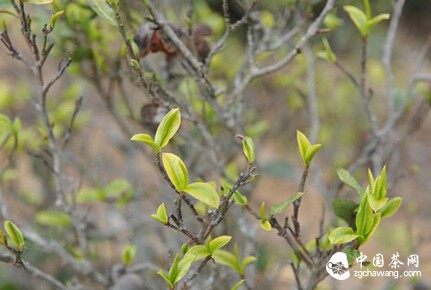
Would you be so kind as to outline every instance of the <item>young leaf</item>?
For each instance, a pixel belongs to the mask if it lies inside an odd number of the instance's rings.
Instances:
[[[305,155],[305,159],[304,160],[307,165],[310,165],[313,158],[317,152],[321,147],[323,145],[319,144],[312,144],[307,150]]]
[[[342,168],[338,168],[337,170],[337,174],[339,178],[342,182],[350,187],[356,191],[359,195],[362,198],[364,191],[363,189],[358,182],[347,170]]]
[[[195,245],[186,252],[185,256],[187,256],[191,255],[195,257],[194,261],[197,261],[211,255],[211,252],[205,246],[201,245]]]
[[[136,135],[132,136],[131,140],[134,141],[142,142],[152,147],[154,153],[159,153],[161,150],[160,146],[154,142],[153,138],[150,135],[146,134],[134,134]]]
[[[234,285],[231,289],[232,290],[237,290],[239,287],[240,286],[244,283],[245,280],[243,279],[241,280]]]
[[[348,5],[347,5],[343,7],[345,8],[344,9],[348,14],[352,21],[359,31],[362,37],[365,38],[368,36],[367,23],[367,17],[364,13],[363,11],[356,7]]]
[[[373,195],[369,195],[368,197],[368,201],[370,205],[374,212],[376,212],[385,206],[388,200],[388,198],[386,197],[379,199],[378,199]]]
[[[381,219],[384,219],[389,217],[396,213],[400,207],[402,203],[402,198],[400,197],[396,197],[389,200],[384,207],[381,208],[379,212],[381,213]]]
[[[235,191],[233,195],[233,200],[234,198],[235,203],[241,206],[244,206],[248,204],[248,202],[247,197],[243,195],[237,191]]]
[[[157,144],[162,148],[166,146],[169,142],[171,138],[175,135],[179,128],[181,123],[181,115],[179,109],[179,107],[168,112],[162,120],[157,129],[154,140],[156,144]]]
[[[162,203],[158,208],[156,214],[152,214],[151,217],[152,218],[157,221],[163,224],[167,224],[168,220],[168,215],[167,217],[166,209],[164,203]]]
[[[177,255],[175,256],[171,266],[169,270],[168,276],[170,281],[175,285],[175,283],[174,281],[178,272],[178,266],[180,259],[180,258],[179,254],[175,254]]]
[[[219,196],[217,192],[211,184],[202,182],[196,182],[186,186],[182,191],[187,193],[189,194],[200,201],[214,208],[218,208],[220,200]]]
[[[271,217],[281,213],[291,204],[298,199],[303,196],[304,192],[297,192],[295,195],[286,200],[271,207],[269,214]]]
[[[241,264],[241,268],[240,275],[244,275],[246,266],[251,263],[255,261],[256,261],[256,257],[250,256],[248,256],[242,260]]]
[[[377,228],[379,224],[381,219],[381,215],[380,213],[376,213],[375,215],[374,213],[373,223],[371,228],[367,234],[365,235],[364,240],[360,243],[363,244],[369,240],[369,239]]]
[[[306,164],[306,153],[308,149],[311,145],[308,139],[301,131],[297,130],[297,141],[301,157]]]
[[[382,21],[387,20],[390,18],[390,14],[380,14],[369,20],[367,22],[367,28],[370,29],[374,26]]]
[[[229,236],[223,235],[225,236],[220,236],[210,241],[208,250],[212,253],[213,253],[218,250],[224,246],[229,243],[232,238],[233,237]]]
[[[91,9],[108,22],[112,25],[117,26],[116,18],[115,17],[115,13],[113,9],[106,1],[107,0],[89,0],[89,2]]]
[[[9,221],[5,221],[4,224],[4,228],[7,234],[15,246],[17,247],[18,251],[22,253],[24,249],[25,243],[24,238],[21,232],[17,226],[13,223]]]
[[[66,213],[59,211],[48,210],[46,211],[41,211],[36,214],[35,219],[38,223],[42,225],[54,227],[65,228],[69,227],[71,224],[71,217]]]
[[[51,29],[54,28],[57,21],[60,16],[64,14],[64,10],[63,10],[61,11],[60,11],[52,15],[50,21],[50,25]]]
[[[331,47],[326,37],[322,40],[325,50],[327,59],[332,62],[335,63],[337,62],[337,59],[335,53],[333,52]]]
[[[135,245],[129,244],[124,247],[122,253],[122,261],[124,265],[128,266],[132,264],[134,259],[136,255],[137,249]]]
[[[212,254],[212,258],[214,259],[216,263],[227,266],[234,270],[235,270],[239,275],[241,271],[239,263],[236,257],[231,253],[224,250],[218,250]]]
[[[349,242],[359,237],[359,235],[355,233],[353,229],[349,227],[338,227],[330,232],[328,237],[331,244],[344,244]]]
[[[259,226],[266,231],[271,231],[272,227],[269,221],[267,220],[262,220],[261,218]]]
[[[334,199],[332,203],[333,210],[335,215],[341,218],[347,222],[349,225],[351,222],[355,217],[355,210],[357,209],[358,205],[358,204],[352,201],[345,199]]]
[[[169,288],[169,289],[173,289],[174,286],[172,282],[171,282],[169,277],[168,274],[167,274],[162,270],[160,270],[156,273],[159,275],[164,279],[167,284]]]
[[[369,232],[373,225],[373,211],[369,204],[368,200],[367,195],[365,195],[359,206],[358,212],[356,218],[356,222],[357,232],[359,235],[364,236]]]
[[[178,269],[175,278],[173,282],[174,285],[178,283],[187,273],[188,272],[191,265],[195,259],[195,256],[191,255],[189,255],[180,260],[178,264]]]
[[[357,249],[347,247],[342,251],[347,255],[348,265],[351,265],[357,260],[355,259],[361,255],[361,252]]]
[[[255,149],[254,145],[253,140],[249,137],[238,135],[237,137],[242,141],[243,147],[243,151],[250,165],[251,164],[255,161]]]
[[[182,192],[188,184],[188,172],[186,167],[182,160],[177,156],[171,153],[162,153],[162,162],[168,176],[175,188],[178,192]]]
[[[21,2],[26,3],[32,4],[39,5],[49,4],[54,2],[54,0],[20,0]]]

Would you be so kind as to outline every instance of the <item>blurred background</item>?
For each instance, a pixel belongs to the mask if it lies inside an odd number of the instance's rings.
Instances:
[[[88,257],[102,273],[111,273],[115,264],[121,264],[121,250],[129,243],[137,246],[136,263],[146,266],[141,276],[149,289],[164,289],[164,282],[155,272],[160,268],[167,268],[172,257],[187,240],[152,220],[150,216],[162,201],[173,211],[172,193],[157,171],[150,149],[129,141],[133,134],[152,131],[139,114],[142,106],[152,104],[151,98],[143,93],[124,61],[124,49],[119,33],[88,9],[86,1],[55,1],[53,11],[66,10],[51,38],[55,43],[54,58],[48,59],[45,72],[49,76],[55,73],[59,59],[68,53],[73,61],[64,77],[54,85],[47,100],[56,135],[66,133],[78,97],[83,95],[83,105],[75,120],[70,140],[62,155],[65,191],[75,198],[86,225],[87,247],[83,250],[73,230],[71,216],[60,214],[56,207],[52,176],[45,163],[46,135],[32,101],[37,83],[25,66],[8,56],[4,46],[0,46],[0,113],[22,120],[18,146],[11,162],[8,161],[12,141],[2,144],[0,159],[2,165],[1,188],[2,201],[20,228],[33,230],[46,239],[57,241],[78,261]],[[235,141],[235,134],[248,134],[256,143],[258,180],[244,190],[252,206],[257,209],[261,202],[272,205],[282,201],[297,191],[303,169],[296,143],[296,129],[310,134],[309,98],[310,90],[310,66],[312,66],[319,127],[314,142],[323,144],[310,174],[301,208],[300,217],[304,240],[313,240],[319,233],[320,221],[323,215],[326,224],[342,225],[331,213],[331,199],[335,196],[356,199],[355,193],[347,188],[336,191],[337,181],[336,168],[348,168],[358,158],[369,137],[370,127],[361,97],[349,79],[336,65],[317,56],[323,50],[322,37],[327,38],[340,63],[359,79],[362,40],[345,12],[341,9],[342,5],[361,5],[360,1],[342,1],[324,25],[331,26],[331,32],[316,36],[307,49],[283,69],[253,81],[244,94],[243,132],[227,132],[214,126],[211,132],[221,142],[233,145],[226,150],[227,168],[234,175],[246,166],[240,143]],[[405,3],[395,40],[392,61],[395,94],[400,106],[414,72],[429,77],[416,83],[407,99],[405,115],[401,118],[392,137],[397,150],[396,156],[386,158],[390,175],[389,197],[402,196],[404,201],[399,212],[382,223],[375,235],[361,250],[370,259],[379,252],[388,260],[397,251],[404,260],[411,254],[419,254],[421,277],[349,279],[343,283],[328,277],[319,285],[319,289],[431,289],[431,232],[429,227],[431,199],[431,119],[425,111],[418,122],[411,122],[421,106],[430,106],[422,100],[430,98],[431,54],[429,47],[418,71],[417,57],[431,36],[431,0],[416,0]],[[240,208],[235,208],[221,229],[228,234],[238,233],[241,256],[253,255],[257,258],[247,279],[252,281],[253,289],[289,289],[296,284],[289,262],[293,257],[288,245],[274,232],[263,232],[253,218]],[[220,1],[165,1],[158,1],[157,6],[170,22],[185,26],[189,5],[193,3],[193,22],[208,24],[214,33],[207,39],[211,46],[223,35],[225,24]],[[386,76],[382,58],[389,20],[375,27],[368,41],[368,83],[373,91],[371,105],[380,126],[386,121]],[[224,50],[211,59],[208,78],[220,88],[230,90],[246,56],[246,28],[230,34]],[[190,141],[202,139],[187,119],[170,149],[183,157],[194,178],[218,179],[220,175]],[[63,281],[73,278],[73,272],[59,256],[29,240],[23,258]],[[151,77],[151,71],[162,85],[176,88],[180,95],[193,96],[198,88],[193,77],[166,78],[165,57],[158,52],[145,57],[142,62]],[[9,265],[0,264],[0,289],[51,289],[48,285]],[[265,29],[276,29],[296,1],[258,1],[259,18]],[[131,37],[148,15],[139,1],[124,1],[126,25]],[[14,44],[28,55],[17,19],[2,13],[0,27],[7,27]],[[45,7],[32,7],[28,10],[33,17],[34,32],[38,33],[51,14]],[[307,25],[323,8],[325,1],[303,1],[309,17],[302,25]],[[257,55],[261,63],[270,63],[286,54],[292,47],[288,45],[274,52]],[[395,1],[372,1],[373,14],[392,13]],[[229,1],[232,21],[240,20],[244,13],[244,5],[236,1]],[[369,161],[352,173],[364,186],[367,182],[367,169],[373,165]],[[0,1],[0,9],[11,10],[10,1]],[[206,113],[207,122],[217,124],[216,116]],[[0,127],[0,140],[5,140],[8,132]],[[88,281],[88,289],[104,289]],[[412,123],[415,127],[411,134],[403,135]],[[404,137],[406,142],[395,143],[398,137]],[[177,64],[173,73],[183,73]],[[216,289],[229,289],[226,284]]]

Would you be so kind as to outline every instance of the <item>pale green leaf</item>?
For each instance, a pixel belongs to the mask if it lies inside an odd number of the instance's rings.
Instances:
[[[370,205],[374,212],[376,212],[385,206],[388,200],[388,198],[387,197],[379,199],[378,199],[373,195],[369,195],[368,197],[368,201]]]
[[[337,174],[339,178],[342,182],[350,187],[356,191],[362,199],[364,192],[364,191],[360,184],[358,182],[347,170],[342,168],[338,168],[337,170]]]
[[[201,245],[195,245],[186,252],[185,256],[189,256],[191,255],[195,257],[195,260],[193,261],[197,261],[211,255],[211,252],[205,246]]]
[[[177,284],[187,273],[189,270],[191,265],[195,259],[195,256],[189,255],[188,255],[179,261],[178,268],[178,270],[175,277],[174,282],[173,284]]]
[[[185,192],[189,194],[198,200],[214,208],[218,208],[219,206],[220,198],[217,192],[211,184],[202,182],[196,182],[186,186],[183,190]]]
[[[322,41],[324,46],[327,57],[328,60],[334,63],[338,61],[337,60],[336,56],[331,47],[327,38],[324,38]]]
[[[396,213],[400,207],[402,203],[402,198],[400,197],[396,197],[389,200],[384,207],[381,208],[379,212],[381,213],[381,218],[384,219],[389,217]]]
[[[107,0],[89,0],[89,2],[91,9],[95,12],[101,17],[111,24],[115,26],[117,26],[116,18],[115,17],[115,13],[113,9],[106,1]]]
[[[35,216],[35,220],[40,224],[46,226],[65,228],[69,227],[71,224],[71,217],[67,213],[54,210],[45,210],[47,211],[42,211],[38,212]]]
[[[328,238],[331,244],[344,244],[350,242],[360,236],[354,232],[352,228],[348,227],[338,227],[330,232],[328,236]]]
[[[159,275],[163,278],[171,290],[174,286],[170,280],[169,276],[162,270],[160,270],[156,273]]]
[[[370,29],[374,26],[382,21],[387,20],[390,18],[390,14],[380,14],[368,20],[367,23],[367,28]]]
[[[377,228],[381,220],[381,214],[379,213],[375,213],[373,217],[373,223],[371,228],[367,234],[365,235],[364,240],[360,243],[363,244],[368,241]]]
[[[49,4],[54,2],[54,0],[20,0],[21,2],[26,3],[38,5],[42,5]]]
[[[369,204],[367,195],[365,195],[359,206],[358,212],[356,218],[356,223],[357,233],[362,236],[365,236],[370,230],[373,225],[373,211]]]
[[[132,264],[136,255],[137,249],[135,245],[129,244],[123,248],[122,255],[122,261],[124,265],[128,266]]]
[[[241,286],[244,282],[246,280],[243,279],[241,280],[234,285],[231,289],[232,290],[238,290],[239,286]]]
[[[209,246],[209,250],[212,254],[213,253],[223,247],[227,244],[229,243],[232,238],[231,236],[223,235],[225,236],[220,236],[210,241]]]
[[[50,27],[53,28],[54,28],[57,21],[59,17],[63,15],[64,14],[64,10],[62,10],[52,15],[50,21]]]
[[[320,144],[314,144],[309,147],[308,148],[305,155],[305,163],[308,165],[310,165],[313,158],[317,152],[318,152],[322,145]]]
[[[247,159],[250,164],[254,162],[255,160],[255,149],[254,145],[253,140],[249,137],[239,135],[237,136],[241,139],[243,146],[243,151]]]
[[[154,140],[156,144],[157,144],[162,148],[166,146],[169,142],[171,138],[175,135],[179,128],[181,123],[181,115],[178,107],[177,109],[173,109],[166,114],[159,125],[156,132]]]
[[[259,222],[260,227],[266,231],[271,231],[272,227],[269,221],[265,219],[266,220],[260,220],[260,224]]]
[[[170,153],[162,153],[162,162],[168,176],[175,188],[178,192],[182,192],[188,184],[188,172],[186,166],[180,158],[174,154]]]
[[[366,38],[368,36],[367,23],[367,18],[364,12],[358,8],[353,6],[347,5],[343,7],[345,8],[344,9],[348,14],[352,21],[355,25],[360,33],[362,37]]]
[[[137,134],[133,136],[132,136],[131,140],[134,141],[142,142],[152,147],[154,153],[159,153],[161,150],[160,146],[154,142],[153,138],[150,135],[146,134]]]
[[[270,216],[274,216],[281,213],[290,205],[295,201],[303,196],[304,192],[297,192],[295,195],[286,200],[271,207],[269,214]]]
[[[224,265],[229,267],[234,270],[238,273],[240,274],[241,270],[235,255],[227,251],[223,250],[219,250],[212,254],[212,257],[218,265],[219,264]]]
[[[242,260],[241,265],[241,273],[239,274],[243,274],[245,273],[245,269],[247,265],[255,261],[256,261],[256,257],[250,256],[248,256]]]
[[[167,224],[168,220],[167,212],[166,211],[165,204],[163,203],[158,207],[156,215],[155,213],[150,216],[155,220],[163,224]]]
[[[22,253],[24,250],[25,243],[24,238],[20,230],[15,224],[10,221],[5,221],[4,224],[4,228],[7,234],[15,246],[17,247],[18,251]]]
[[[341,218],[347,222],[349,224],[352,222],[355,217],[355,210],[357,209],[358,205],[357,203],[346,199],[334,199],[332,203],[333,210],[335,215]]]
[[[301,131],[297,130],[297,141],[301,157],[305,163],[306,158],[305,158],[307,150],[311,145],[308,139]]]

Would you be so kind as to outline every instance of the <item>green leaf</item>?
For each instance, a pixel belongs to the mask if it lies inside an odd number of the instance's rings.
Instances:
[[[24,250],[25,243],[24,238],[21,232],[17,226],[13,223],[10,221],[5,221],[4,224],[4,228],[7,234],[20,253],[22,253]]]
[[[137,249],[135,245],[129,244],[123,248],[122,255],[122,261],[124,265],[128,266],[132,264],[136,255]]]
[[[223,235],[225,236],[220,236],[210,241],[208,250],[212,253],[213,253],[223,247],[227,244],[229,243],[232,238],[231,236]]]
[[[388,198],[387,197],[379,199],[378,199],[373,195],[369,195],[368,197],[368,201],[370,205],[374,212],[376,212],[385,206],[388,200]]]
[[[386,203],[386,205],[380,209],[381,218],[384,219],[389,217],[396,213],[400,207],[402,203],[402,198],[400,197],[396,197],[391,199]]]
[[[237,191],[235,191],[233,195],[233,198],[236,204],[243,206],[247,205],[248,203],[247,197],[243,195]]]
[[[332,203],[333,210],[336,216],[337,216],[345,220],[349,225],[351,222],[355,217],[355,210],[357,209],[358,205],[357,203],[346,199],[334,199]]]
[[[335,54],[332,49],[327,38],[325,38],[322,40],[323,44],[326,54],[328,60],[334,63],[338,62]]]
[[[253,140],[249,137],[238,135],[237,137],[241,139],[243,146],[243,151],[250,165],[251,164],[255,161],[255,149],[254,145]]]
[[[269,214],[271,217],[281,213],[290,205],[295,201],[300,198],[304,195],[304,192],[297,192],[295,195],[286,200],[271,207]]]
[[[62,10],[52,15],[50,21],[50,27],[53,28],[54,28],[57,21],[59,17],[63,15],[64,14],[64,10]]]
[[[310,165],[313,158],[317,152],[318,152],[322,145],[320,144],[312,144],[307,150],[305,156],[305,163],[308,165]]]
[[[338,168],[337,170],[337,174],[339,178],[342,182],[356,191],[362,199],[364,192],[364,190],[363,189],[358,182],[347,170],[342,168]]]
[[[390,14],[384,13],[386,14],[380,14],[371,19],[370,18],[367,22],[367,27],[369,31],[373,26],[374,26],[382,21],[387,20],[390,18]]]
[[[241,270],[238,262],[236,257],[231,253],[224,250],[219,250],[212,254],[212,258],[214,259],[216,263],[227,266],[234,270],[239,274],[240,274]]]
[[[168,222],[168,217],[166,211],[165,205],[163,202],[158,208],[156,214],[152,214],[151,217],[152,218],[157,221],[163,224],[167,224]]]
[[[355,233],[353,229],[350,227],[338,227],[330,232],[328,237],[331,244],[344,244],[354,240],[359,237],[359,235]]]
[[[201,245],[195,245],[186,252],[185,256],[191,255],[195,257],[194,261],[197,261],[211,255],[211,252],[205,246]]]
[[[162,270],[160,270],[156,273],[159,275],[164,279],[167,284],[170,290],[171,289],[174,287],[174,286],[172,282],[171,282],[169,277],[168,274],[167,274]]]
[[[214,208],[218,208],[220,200],[219,196],[217,192],[211,184],[202,182],[196,182],[186,186],[182,191],[183,191],[189,194],[198,200]]]
[[[166,146],[169,142],[171,138],[175,135],[179,128],[181,123],[181,115],[179,109],[179,107],[168,112],[162,120],[157,129],[154,140],[156,144],[157,144],[162,148]]]
[[[121,179],[116,179],[111,181],[103,187],[103,192],[104,198],[112,197],[119,197],[131,187],[130,182],[125,179],[123,179],[119,178]]]
[[[297,130],[297,141],[301,157],[305,164],[306,162],[306,153],[308,149],[311,145],[308,139],[301,131]]]
[[[178,192],[182,192],[188,184],[188,172],[186,166],[180,158],[174,154],[170,153],[162,153],[162,162],[168,176],[175,188]]]
[[[153,138],[150,135],[146,134],[134,134],[136,135],[132,136],[131,140],[134,141],[142,142],[152,147],[154,153],[159,153],[161,150],[160,146],[154,142]]]
[[[240,274],[243,275],[245,273],[245,269],[247,265],[255,261],[256,261],[256,257],[251,256],[247,256],[241,263],[241,270]]]
[[[272,227],[269,221],[267,220],[260,220],[260,227],[266,231],[271,231]]]
[[[364,5],[367,18],[368,19],[372,18],[371,17],[371,8],[369,2],[369,0],[364,0]]]
[[[374,186],[374,177],[371,170],[369,168],[368,170],[368,174],[369,184],[370,188]]]
[[[239,287],[240,286],[244,283],[245,280],[243,279],[241,280],[234,285],[231,289],[232,290],[237,290]]]
[[[369,204],[368,200],[367,195],[365,195],[359,206],[358,212],[356,217],[356,221],[357,233],[362,236],[364,236],[369,232],[373,225],[373,211]]]
[[[108,22],[112,25],[117,26],[116,18],[115,17],[115,13],[113,9],[106,1],[107,0],[89,0],[89,2],[91,9]]]
[[[38,212],[35,216],[35,220],[41,225],[54,227],[65,228],[69,227],[71,224],[71,217],[66,213],[54,210],[45,210],[47,211],[42,211]]]
[[[168,273],[169,281],[171,281],[171,283],[175,285],[175,283],[174,281],[176,276],[178,272],[178,266],[180,259],[180,258],[179,254],[176,254],[173,261]]]
[[[181,259],[178,264],[178,268],[173,284],[177,284],[187,273],[188,272],[191,265],[195,259],[195,256],[189,255]]]
[[[21,2],[26,3],[38,5],[42,5],[49,4],[54,2],[54,0],[20,0]]]
[[[93,188],[89,187],[87,188],[83,188],[79,191],[77,195],[76,200],[79,203],[83,203],[90,202],[101,201],[105,199],[105,196],[103,191],[96,188]]]
[[[373,223],[371,228],[367,234],[365,235],[364,239],[361,243],[361,245],[368,241],[377,228],[379,224],[381,219],[381,214],[379,213],[375,213],[373,217]]]
[[[363,38],[365,38],[368,36],[367,23],[367,18],[363,11],[362,11],[356,7],[348,5],[344,5],[344,9],[348,14],[354,24],[357,28]]]

